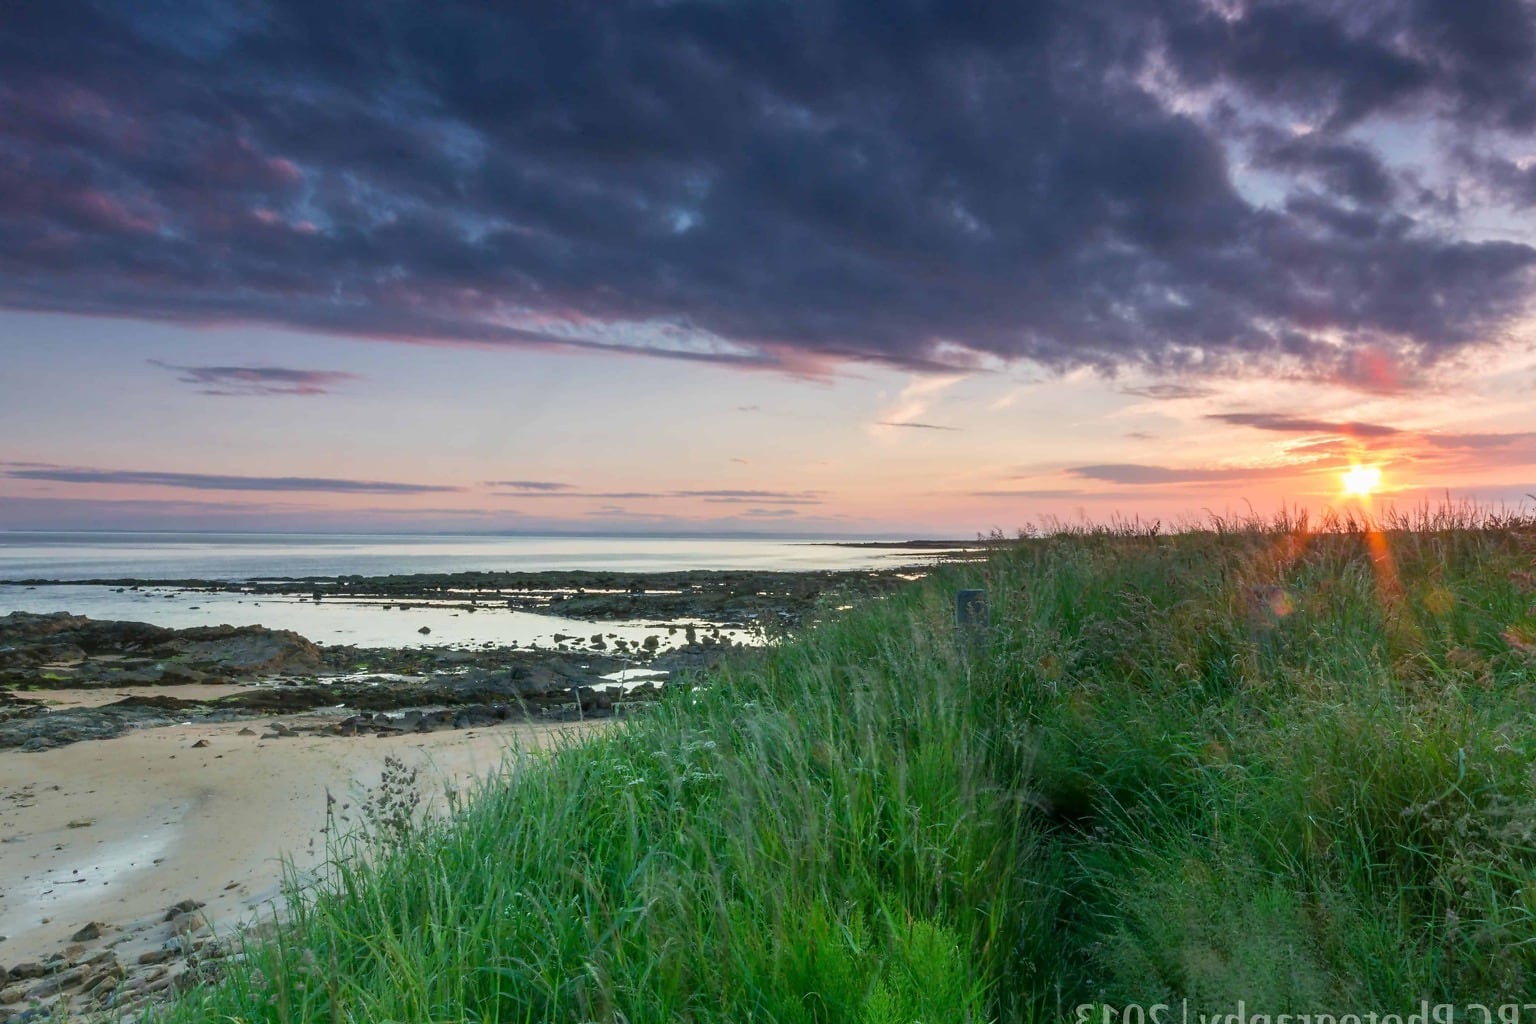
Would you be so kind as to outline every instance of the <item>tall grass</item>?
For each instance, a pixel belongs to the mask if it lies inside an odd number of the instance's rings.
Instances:
[[[1536,626],[1536,522],[1517,516],[1479,518],[1459,508],[1376,521],[1217,523],[1208,531],[1163,537],[1155,530],[1061,533],[1028,543],[990,565],[999,631],[987,673],[1018,700],[1011,759],[993,774],[1028,786],[1037,805],[1021,870],[1056,884],[1053,899],[1029,905],[1019,960],[1041,976],[1029,996],[1037,1010],[1054,1006],[1055,992],[1116,1005],[1187,1000],[1192,1008],[1231,1013],[1240,1001],[1264,1012],[1405,1012],[1424,1000],[1453,1003],[1521,997],[1536,989]]]
[[[866,605],[670,696],[651,715],[530,765],[480,793],[456,817],[378,836],[367,857],[343,858],[321,894],[294,904],[291,925],[213,987],[164,1012],[170,1021],[946,1022],[1073,1019],[1080,1005],[1185,1001],[1200,1012],[1403,1012],[1422,1000],[1492,1003],[1536,988],[1536,522],[1453,509],[1396,520],[1212,522],[1199,531],[1165,534],[1158,523],[1047,531],[899,595]],[[981,583],[991,594],[992,631],[978,642],[954,635],[953,589]]]
[[[698,690],[675,693],[648,716],[533,764],[480,793],[453,819],[388,832],[369,857],[342,857],[318,898],[296,901],[281,940],[256,949],[223,985],[191,996],[165,1020],[386,1021],[869,1022],[987,1020],[990,976],[977,967],[1007,946],[1018,829],[1015,805],[989,783],[966,660],[955,643],[942,592],[911,592],[820,627],[810,637],[723,669]]]

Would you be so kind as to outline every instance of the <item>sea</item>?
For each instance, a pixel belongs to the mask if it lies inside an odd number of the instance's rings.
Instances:
[[[848,538],[770,538],[511,535],[418,535],[0,531],[0,581],[60,581],[55,583],[0,582],[0,613],[66,611],[95,618],[139,621],[172,628],[228,624],[293,630],[318,643],[386,647],[521,645],[558,646],[557,637],[602,634],[636,643],[660,634],[663,648],[685,636],[686,621],[585,622],[492,606],[469,610],[426,603],[361,603],[185,589],[170,582],[193,579],[234,582],[290,577],[368,576],[469,571],[611,570],[616,571],[718,570],[806,570],[923,567],[943,553],[940,549],[855,547]],[[67,583],[90,580],[166,581],[166,585],[122,586]],[[724,630],[721,635],[739,642],[754,642],[750,630]]]

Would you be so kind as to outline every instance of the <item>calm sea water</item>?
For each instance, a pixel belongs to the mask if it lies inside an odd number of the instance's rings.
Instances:
[[[706,569],[798,570],[895,566],[923,561],[922,552],[825,546],[803,540],[706,538],[569,536],[353,535],[166,533],[89,533],[0,532],[0,578],[75,580],[101,578],[242,580],[286,576],[378,575],[467,571],[620,570],[643,571]]]
[[[0,580],[39,579],[243,580],[282,577],[401,574],[429,572],[580,569],[650,571],[692,569],[796,570],[903,566],[925,562],[924,552],[823,546],[802,541],[716,538],[383,536],[129,533],[0,533]],[[320,643],[399,647],[504,644],[553,646],[557,635],[621,637],[635,644],[655,634],[664,648],[683,639],[682,623],[647,620],[597,624],[485,606],[474,612],[416,602],[408,609],[327,600],[317,603],[299,597],[197,592],[167,587],[124,588],[92,585],[0,585],[0,615],[13,611],[41,612],[67,611],[100,619],[141,621],[174,628],[227,624],[292,629]],[[753,642],[749,632],[729,629],[722,634],[738,642]]]

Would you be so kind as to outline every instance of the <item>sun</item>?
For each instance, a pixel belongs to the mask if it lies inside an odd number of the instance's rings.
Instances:
[[[1355,465],[1342,474],[1343,492],[1347,497],[1369,498],[1380,485],[1382,473],[1380,467]]]

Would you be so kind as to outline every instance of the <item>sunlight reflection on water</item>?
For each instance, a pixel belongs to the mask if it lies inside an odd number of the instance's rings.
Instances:
[[[660,650],[683,642],[690,621],[706,633],[713,627],[695,620],[589,622],[508,609],[502,605],[483,605],[476,611],[409,602],[409,611],[374,602],[312,601],[293,596],[254,595],[153,588],[134,590],[88,585],[36,586],[0,585],[0,615],[13,611],[44,613],[63,611],[96,619],[140,621],[171,628],[226,625],[292,630],[319,644],[371,647],[510,646],[554,647],[557,634],[586,642],[600,633],[611,650],[617,638],[638,646],[649,636],[657,636]],[[720,635],[738,643],[755,643],[756,631],[721,628]]]

